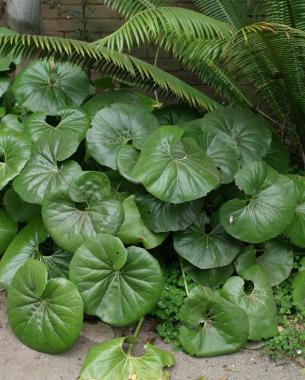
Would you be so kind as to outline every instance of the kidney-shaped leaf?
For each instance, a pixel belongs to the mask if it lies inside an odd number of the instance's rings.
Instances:
[[[117,236],[121,239],[124,244],[135,244],[142,243],[146,249],[150,249],[154,248],[158,246],[166,239],[167,233],[155,233],[150,230],[144,223],[142,219],[138,208],[135,202],[135,196],[131,195],[123,201],[123,205],[125,214],[125,218],[123,223],[118,232]]]
[[[153,133],[147,141],[141,152],[140,157],[133,171],[133,176],[142,183],[149,192],[162,201],[172,203],[181,203],[197,199],[204,196],[219,184],[219,174],[215,165],[192,139],[182,138],[184,131],[178,127],[162,127]]]
[[[134,246],[125,249],[120,239],[107,234],[101,234],[86,241],[76,252],[70,264],[70,278],[77,286],[84,300],[86,314],[95,315],[105,322],[115,326],[125,326],[133,323],[152,310],[158,300],[163,284],[162,273],[158,261],[145,250]]]
[[[235,174],[235,181],[240,189],[245,191],[249,195],[248,199],[234,199],[227,202],[223,205],[220,211],[220,216],[222,224],[228,233],[240,240],[252,243],[260,243],[273,238],[282,233],[290,222],[295,212],[297,196],[294,184],[290,179],[271,170],[269,170],[266,164],[262,162],[256,162],[246,165]]]
[[[8,318],[12,329],[19,339],[27,346],[38,351],[49,353],[59,353],[64,351],[71,347],[79,335],[83,325],[83,301],[75,285],[66,279],[62,278],[57,278],[47,281],[47,270],[43,263],[34,260],[30,260],[19,269],[14,277],[8,292]]]
[[[90,86],[88,78],[85,72],[78,66],[66,62],[64,63],[54,62],[54,60],[35,61],[26,66],[17,76],[13,85],[13,90],[19,104],[33,112],[41,111],[51,115],[56,115],[61,108],[73,105],[79,106],[90,93]]]
[[[44,227],[41,218],[37,218],[33,220],[21,230],[8,247],[0,262],[0,285],[7,289],[9,286],[17,270],[29,259],[35,259],[44,263],[47,268],[49,277],[67,277],[69,263],[72,257],[71,254],[56,247],[52,244]]]
[[[144,356],[134,357],[124,352],[123,345],[125,338],[115,338],[101,343],[92,347],[89,352],[81,369],[80,380],[111,380],[118,379],[153,380],[169,380],[167,371],[164,370],[164,367],[170,367],[175,364],[172,354],[150,344],[144,345],[145,351]]]
[[[191,355],[202,357],[216,356],[231,353],[237,351],[245,346],[248,337],[249,329],[248,319],[246,313],[239,307],[229,302],[210,289],[202,286],[198,286],[193,288],[180,311],[180,319],[182,323],[179,334],[179,339],[184,350]]]
[[[93,126],[87,133],[87,137],[88,149],[93,158],[102,165],[108,166],[113,169],[117,169],[117,156],[119,148],[131,142],[136,149],[141,149],[146,141],[149,135],[159,127],[157,119],[150,113],[139,106],[135,106],[124,104],[113,104],[112,106],[103,109],[96,114],[92,122]]]
[[[112,199],[109,195],[108,188],[104,194],[105,187],[97,187],[95,172],[92,172],[92,177],[90,172],[86,172],[75,178],[70,187],[71,193],[67,190],[58,190],[44,199],[42,210],[42,215],[45,226],[52,238],[60,247],[73,253],[78,249],[85,239],[92,237],[100,233],[116,234],[123,222],[124,218],[124,210],[120,200]],[[77,199],[84,199],[80,202],[74,201]],[[97,174],[104,176],[101,172]],[[74,186],[76,182],[79,186]],[[79,189],[78,193],[75,191]]]
[[[17,223],[8,216],[7,213],[2,210],[0,210],[0,256],[2,255],[10,243],[17,233],[18,227]],[[1,262],[0,260],[0,264],[1,266]]]
[[[234,259],[240,251],[240,247],[238,243],[233,240],[224,230],[219,224],[213,225],[209,225],[209,220],[203,213],[201,216],[194,224],[184,231],[174,233],[174,247],[178,254],[193,265],[201,269],[207,269],[225,266],[229,265]],[[207,227],[210,227],[211,232],[206,232]]]
[[[262,267],[258,265],[254,265],[243,272],[243,278],[235,276],[231,277],[224,285],[221,291],[221,295],[231,302],[245,310],[248,315],[250,328],[249,335],[249,340],[258,341],[262,339],[266,339],[277,335],[277,314],[276,307],[268,275]]]
[[[43,112],[37,112],[31,115],[27,120],[25,126],[25,130],[30,136],[33,143],[37,143],[38,140],[47,140],[57,146],[58,143],[57,160],[62,161],[70,157],[77,149],[80,143],[84,138],[87,130],[89,127],[89,120],[84,112],[71,108],[66,108],[58,112],[58,115],[54,116],[49,116]]]
[[[196,110],[191,108],[187,105],[183,104],[172,104],[161,108],[154,111],[154,115],[156,116],[160,124],[165,126],[172,125],[181,125],[189,121],[196,119],[200,117],[200,113]]]

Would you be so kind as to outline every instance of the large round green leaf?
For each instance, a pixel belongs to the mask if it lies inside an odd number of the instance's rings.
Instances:
[[[262,162],[256,162],[246,165],[235,174],[235,181],[239,188],[250,196],[246,199],[234,199],[227,202],[221,207],[220,216],[222,224],[228,233],[240,240],[252,243],[260,243],[273,238],[282,233],[290,222],[295,212],[297,197],[295,187],[292,181],[288,178],[275,172]]]
[[[44,199],[42,210],[43,220],[47,230],[56,243],[61,247],[73,253],[83,243],[84,239],[92,237],[102,232],[115,235],[118,231],[124,220],[124,210],[120,201],[116,200],[107,192],[103,193],[104,188],[96,186],[94,180],[95,176],[89,176],[86,172],[75,178],[70,187],[71,195],[68,190],[58,190]],[[77,194],[75,183],[79,184],[79,193]],[[78,199],[84,199],[80,202],[74,202],[78,195]],[[94,189],[94,196],[92,196],[92,189]]]
[[[273,133],[272,137],[272,141],[268,152],[266,156],[265,155],[265,159],[266,163],[276,170],[284,174],[288,172],[289,168],[289,153],[285,146],[275,133]]]
[[[114,104],[111,106],[103,109],[96,114],[92,123],[93,127],[87,132],[88,151],[95,160],[101,164],[109,167],[113,169],[117,169],[117,155],[120,147],[131,143],[136,149],[141,149],[151,133],[156,130],[159,126],[157,119],[150,113],[141,107],[124,104]]]
[[[40,140],[47,140],[53,144],[58,145],[57,158],[60,162],[68,158],[75,153],[80,143],[85,137],[86,132],[89,127],[89,120],[86,114],[78,109],[66,108],[58,112],[58,115],[54,116],[49,116],[43,112],[37,112],[31,115],[27,120],[25,126],[25,130],[30,136],[33,143],[37,143]]]
[[[144,223],[153,231],[157,233],[161,232],[176,231],[183,230],[191,225],[200,213],[202,204],[201,200],[177,204],[166,203],[161,201],[149,194],[137,194],[135,200]]]
[[[77,250],[70,264],[70,278],[77,286],[84,300],[86,314],[95,315],[105,322],[115,326],[122,326],[132,324],[153,309],[158,299],[163,285],[162,273],[158,261],[144,249],[133,246],[125,249],[120,239],[109,235],[101,234],[88,240]]]
[[[138,182],[133,176],[132,173],[135,166],[139,158],[139,156],[140,152],[134,146],[130,145],[124,145],[119,148],[117,155],[117,167],[120,174],[127,180],[133,183],[138,184],[139,184],[139,180]]]
[[[180,312],[180,318],[182,325],[179,334],[179,339],[184,350],[191,355],[202,357],[216,356],[231,353],[237,351],[245,346],[249,331],[249,325],[246,313],[239,307],[227,301],[209,288],[197,286],[191,292]]]
[[[0,256],[2,255],[10,243],[17,233],[18,227],[17,223],[8,216],[7,213],[2,210],[0,210]]]
[[[11,80],[9,75],[5,74],[0,74],[0,97],[6,92],[10,84],[10,82]]]
[[[242,163],[248,163],[262,159],[267,154],[272,138],[271,130],[266,123],[263,118],[249,111],[239,111],[228,108],[222,108],[206,114],[203,121],[204,126],[212,127],[225,133],[231,139],[231,145],[235,147],[238,150],[240,159]]]
[[[58,163],[58,152],[59,146],[58,142],[51,142],[42,140],[35,144],[35,148],[29,161],[18,177],[14,180],[13,185],[15,190],[23,200],[30,203],[41,204],[44,198],[47,193],[55,191],[60,187],[67,188],[74,177],[78,175],[81,171],[80,166],[74,161],[67,161],[62,164]]]
[[[155,99],[149,97],[138,92],[131,91],[127,89],[121,89],[117,90],[106,91],[95,95],[88,100],[82,107],[91,118],[95,116],[97,112],[104,108],[109,107],[115,103],[122,103],[127,104],[133,106],[139,106],[144,109],[148,111],[152,111],[157,105]]]
[[[254,265],[243,272],[243,278],[235,276],[230,278],[224,285],[221,291],[221,295],[231,302],[234,303],[244,309],[248,315],[250,327],[249,335],[249,339],[255,341],[272,337],[278,334],[277,327],[277,314],[276,307],[268,275],[266,271],[259,265]]]
[[[17,133],[12,133],[0,132],[0,190],[4,188],[9,182],[19,174],[29,159],[31,154],[31,145],[29,140],[23,136]]]
[[[0,128],[2,132],[15,132],[24,133],[24,124],[20,122],[17,115],[11,114],[6,114],[1,120]]]
[[[69,263],[73,255],[55,246],[49,238],[47,232],[43,226],[41,218],[37,218],[33,220],[21,230],[8,247],[0,262],[0,285],[7,289],[9,286],[17,270],[29,259],[35,259],[44,263],[47,268],[49,277],[67,277]]]
[[[197,199],[204,196],[219,184],[219,174],[215,165],[192,139],[182,138],[184,133],[182,129],[178,127],[162,127],[153,133],[147,141],[140,155],[140,157],[133,171],[133,176],[143,184],[149,192],[162,201],[172,203],[181,203]]]
[[[242,275],[243,271],[256,264],[261,265],[268,273],[270,284],[274,286],[279,284],[289,277],[294,263],[294,254],[285,243],[277,240],[272,240],[264,244],[264,253],[259,252],[259,256],[257,258],[257,252],[254,247],[249,246],[242,250],[240,254],[235,261],[235,267],[238,274]]]
[[[54,62],[54,60],[35,61],[26,66],[17,76],[13,85],[13,90],[18,103],[27,109],[33,112],[40,111],[45,112],[50,115],[56,115],[61,108],[75,105],[79,106],[90,93],[90,86],[88,78],[85,72],[78,66],[66,62],[64,63]]]
[[[125,244],[137,244],[142,243],[146,249],[150,249],[154,248],[158,246],[166,239],[167,233],[155,233],[148,229],[144,223],[138,208],[135,202],[135,196],[131,195],[123,201],[123,205],[125,214],[125,219],[118,232],[117,235],[122,241]]]
[[[154,111],[154,114],[157,118],[160,124],[165,126],[168,125],[181,125],[189,121],[196,119],[200,117],[200,113],[196,110],[191,108],[187,105],[183,104],[174,104],[172,105],[168,105]]]
[[[12,219],[16,222],[22,223],[27,222],[40,214],[40,206],[28,203],[22,200],[12,187],[5,192],[3,199],[3,202],[5,210],[10,217]]]
[[[134,357],[124,352],[123,345],[125,338],[115,338],[101,343],[92,347],[89,352],[81,369],[80,380],[123,380],[127,379],[142,380],[169,380],[169,374],[162,367],[171,367],[174,363],[174,359],[171,353],[164,351],[157,347],[150,344],[144,345],[145,351],[144,356]]]
[[[296,189],[297,200],[297,204],[294,215],[286,230],[285,231],[285,235],[290,239],[292,243],[300,247],[305,248],[305,177],[298,176],[293,174],[290,178],[294,182]]]
[[[207,269],[226,266],[231,263],[240,251],[240,245],[231,238],[223,229],[219,223],[211,223],[204,213],[202,214],[198,220],[186,230],[174,233],[174,248],[180,256],[195,266],[201,269]],[[206,231],[210,228],[210,232]]]
[[[292,293],[294,302],[300,309],[304,310],[305,306],[305,270],[301,270],[295,277],[292,284],[293,288],[293,292]]]
[[[58,278],[47,280],[47,270],[44,264],[35,260],[30,260],[19,269],[14,277],[8,292],[7,310],[9,322],[12,329],[19,339],[27,346],[38,351],[49,353],[59,353],[64,351],[71,347],[79,335],[83,325],[83,301],[75,285],[66,279],[62,278]]]

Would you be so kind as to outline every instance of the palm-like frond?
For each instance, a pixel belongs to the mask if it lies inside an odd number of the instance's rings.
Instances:
[[[104,4],[110,7],[115,11],[121,14],[123,17],[128,18],[144,10],[149,9],[154,9],[160,7],[171,5],[172,0],[122,0],[104,0]]]
[[[266,9],[268,22],[272,22],[279,23],[288,25],[294,28],[297,28],[305,31],[305,4],[304,0],[268,0],[266,3]]]
[[[85,42],[71,39],[30,35],[15,35],[11,36],[0,36],[1,54],[6,54],[13,51],[17,55],[21,54],[24,58],[41,57],[46,58],[51,57],[72,62],[110,74],[119,79],[123,78],[140,84],[149,88],[153,88],[157,85],[164,90],[172,93],[195,107],[208,110],[218,107],[218,103],[200,91],[196,89],[174,76],[150,64],[128,55],[102,47],[96,50],[94,46]]]
[[[229,36],[231,32],[229,25],[220,21],[191,10],[177,7],[160,7],[162,8],[150,9],[141,12],[132,17],[120,28],[109,36],[94,43],[96,47],[106,46],[111,49],[115,49],[122,51],[125,45],[130,50],[134,44],[141,45],[154,43],[157,41],[164,40],[168,37],[182,37],[189,40],[200,38],[211,39],[217,37],[222,37]]]

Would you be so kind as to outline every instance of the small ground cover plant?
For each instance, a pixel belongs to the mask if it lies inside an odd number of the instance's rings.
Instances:
[[[138,323],[133,336],[117,338],[97,345],[91,349],[81,370],[80,379],[167,379],[169,375],[164,368],[174,365],[173,355],[151,344],[145,345],[146,353],[140,357],[131,356],[145,315],[151,314],[162,320],[172,318],[172,325],[158,326],[161,335],[170,332],[169,340],[176,340],[189,355],[207,357],[234,352],[244,347],[248,340],[257,341],[277,336],[279,322],[273,289],[288,278],[294,266],[295,254],[305,247],[304,226],[305,181],[303,175],[289,174],[289,158],[285,148],[264,119],[249,111],[222,107],[203,115],[184,106],[167,106],[160,108],[155,100],[131,89],[111,89],[98,94],[84,71],[79,66],[50,59],[34,61],[21,70],[13,81],[6,71],[2,72],[0,147],[0,186],[3,207],[0,211],[1,234],[0,239],[0,285],[7,290],[7,306],[9,322],[16,336],[26,345],[38,351],[55,354],[69,349],[80,334],[85,313],[113,326],[127,326]],[[305,298],[305,271],[301,269],[292,282],[293,303],[302,310]],[[163,269],[165,261],[177,263],[172,281]],[[166,297],[175,299],[175,304],[165,301]]]

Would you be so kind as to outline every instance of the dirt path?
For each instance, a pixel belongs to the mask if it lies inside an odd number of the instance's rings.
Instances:
[[[5,310],[5,294],[0,291],[0,380],[77,380],[80,368],[89,348],[96,343],[122,334],[122,330],[113,329],[101,322],[86,323],[80,338],[71,350],[63,354],[52,356],[36,352],[26,347],[14,336],[9,327]],[[176,364],[171,371],[171,380],[195,380],[202,375],[205,380],[292,380],[305,379],[305,375],[301,375],[300,368],[293,364],[276,364],[263,357],[259,351],[244,350],[239,353],[228,356],[206,359],[194,359],[180,352],[175,353]],[[147,324],[142,334],[142,339],[147,339],[150,334]],[[158,345],[167,349],[171,348],[158,341]]]

